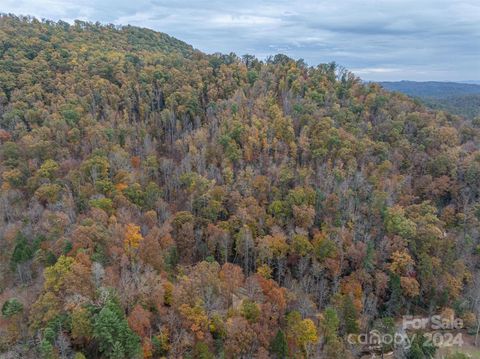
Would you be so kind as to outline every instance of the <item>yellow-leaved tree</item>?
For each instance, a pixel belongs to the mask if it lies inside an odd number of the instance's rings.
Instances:
[[[134,224],[130,223],[126,225],[124,240],[124,248],[126,253],[129,257],[133,256],[140,245],[140,244],[143,239],[143,237],[140,232],[140,227]]]

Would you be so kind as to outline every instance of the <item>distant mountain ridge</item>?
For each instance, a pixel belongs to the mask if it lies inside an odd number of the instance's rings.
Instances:
[[[434,109],[446,111],[472,119],[480,115],[480,84],[476,84],[474,80],[469,83],[447,82],[431,81],[426,82],[406,81],[399,81],[397,82],[378,82],[382,87],[391,91],[400,92],[412,97],[418,98],[426,105]]]
[[[459,83],[470,84],[475,84],[480,85],[480,80],[466,80],[464,81],[459,81]]]
[[[480,94],[480,85],[473,83],[444,82],[434,81],[422,82],[410,81],[401,81],[397,82],[380,82],[381,86],[388,90],[401,92],[411,96],[421,97],[442,98],[449,96],[454,96],[472,94]]]

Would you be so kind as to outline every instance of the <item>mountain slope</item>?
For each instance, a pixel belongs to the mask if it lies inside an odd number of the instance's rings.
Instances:
[[[446,111],[472,119],[480,115],[480,84],[472,84],[448,82],[425,82],[401,81],[399,82],[380,82],[381,86],[391,91],[395,91],[403,93],[413,97],[417,97],[428,106],[435,109]]]
[[[446,112],[434,112],[400,94],[390,93],[375,84],[364,84],[350,73],[327,63],[313,68],[280,54],[263,63],[251,56],[206,55],[173,38],[144,29],[45,22],[11,16],[0,17],[0,153],[1,191],[0,221],[1,351],[32,358],[45,357],[131,358],[140,357],[199,358],[304,357],[346,358],[362,349],[347,343],[347,334],[370,330],[375,323],[393,323],[390,317],[435,310],[451,310],[475,325],[475,291],[478,274],[480,159],[478,127]]]
[[[397,82],[380,82],[381,86],[389,90],[401,92],[415,97],[436,98],[443,98],[452,96],[480,94],[480,85],[476,84],[471,84],[451,82],[443,82],[429,81],[425,82],[405,81],[401,81]]]
[[[429,107],[437,110],[441,110],[450,112],[450,113],[459,115],[474,120],[480,118],[480,94],[469,94],[471,95],[451,96],[449,97],[436,99],[432,98],[426,98],[422,101]]]

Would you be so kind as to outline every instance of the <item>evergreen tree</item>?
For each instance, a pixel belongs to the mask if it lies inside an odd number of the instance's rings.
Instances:
[[[23,304],[16,299],[16,298],[13,298],[6,300],[2,307],[2,315],[7,318],[19,313],[24,310],[23,309]]]
[[[273,354],[276,359],[283,359],[287,357],[288,351],[288,345],[285,334],[282,330],[278,330],[270,345],[270,353]]]
[[[428,339],[421,333],[417,333],[413,338],[412,342],[411,347],[407,354],[407,359],[429,359],[434,358],[437,349],[431,342],[426,340]]]
[[[400,276],[391,273],[389,281],[390,295],[389,299],[386,304],[386,310],[388,315],[393,316],[397,315],[400,311],[402,306],[402,290],[401,285]]]
[[[15,265],[25,262],[31,259],[33,255],[33,251],[26,237],[20,233],[18,233],[15,240],[16,244],[11,259],[12,264]]]
[[[44,339],[40,342],[40,355],[42,359],[53,359],[55,358],[54,353],[54,348],[52,344],[48,340]]]
[[[357,310],[354,305],[353,301],[350,295],[344,295],[342,306],[342,311],[345,330],[346,333],[358,333],[359,330],[357,317],[358,318]]]
[[[100,352],[108,358],[114,359],[129,358],[134,358],[139,356],[140,346],[140,341],[137,335],[129,328],[128,323],[119,305],[110,299],[95,317],[93,330],[94,336],[99,345]]]

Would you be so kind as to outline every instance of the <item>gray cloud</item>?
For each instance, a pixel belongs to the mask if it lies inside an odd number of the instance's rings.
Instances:
[[[296,58],[302,58],[312,65],[324,62],[335,61],[352,70],[365,79],[374,80],[412,79],[417,80],[455,80],[480,79],[480,2],[476,0],[340,0],[336,2],[321,0],[288,1],[284,0],[253,1],[181,0],[172,1],[158,0],[140,0],[134,1],[116,0],[3,0],[0,11],[31,15],[41,18],[70,20],[77,19],[119,24],[130,24],[150,28],[170,34],[206,52],[234,52],[238,54],[251,53],[261,58],[280,52]]]

